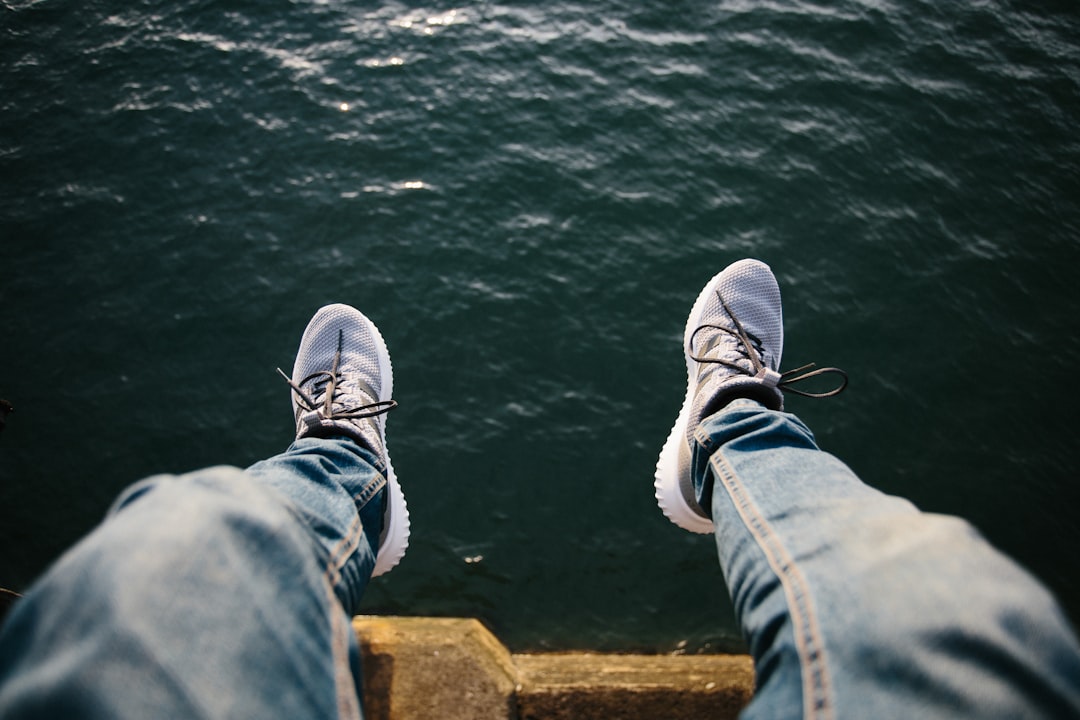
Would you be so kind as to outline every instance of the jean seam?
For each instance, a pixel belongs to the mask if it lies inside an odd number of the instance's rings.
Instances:
[[[359,546],[363,533],[363,527],[358,514],[343,538],[331,551],[327,561],[327,567],[324,575],[331,586],[336,587],[341,579],[341,570],[347,562],[349,557],[354,553]]]
[[[328,557],[325,575],[333,587],[341,580],[341,570],[348,561],[349,557],[358,549],[363,535],[363,525],[358,512],[348,530],[340,541],[331,549]],[[387,483],[386,478],[380,473],[374,481],[368,482],[351,498],[358,510],[367,504]]]
[[[704,424],[699,424],[693,434],[694,440],[707,451],[711,451],[715,443],[711,433],[705,429]]]
[[[361,716],[358,704],[361,700],[356,696],[355,685],[349,660],[349,644],[345,632],[352,632],[351,625],[347,624],[343,627],[340,619],[345,616],[343,612],[336,612],[338,602],[335,595],[333,583],[331,583],[326,585],[330,628],[332,661],[334,669],[334,680],[338,717],[353,720],[360,720]]]
[[[353,500],[359,510],[365,505],[381,490],[387,485],[387,481],[381,470],[376,481],[369,482],[357,493],[353,496]]]
[[[802,677],[804,717],[808,719],[826,720],[834,716],[828,668],[824,650],[824,643],[807,581],[796,564],[749,495],[737,472],[721,454],[717,452],[710,460],[716,476],[720,478],[736,510],[781,583],[786,599]]]

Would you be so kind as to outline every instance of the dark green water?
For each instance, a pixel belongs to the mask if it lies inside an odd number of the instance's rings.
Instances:
[[[394,357],[399,408],[389,420],[389,443],[413,516],[413,543],[401,566],[369,589],[369,612],[479,616],[515,649],[736,649],[740,642],[710,539],[683,533],[663,519],[652,498],[652,468],[685,391],[680,339],[686,313],[703,282],[733,259],[755,255],[774,266],[785,294],[788,366],[811,361],[845,367],[853,378],[847,394],[830,401],[788,403],[867,482],[933,511],[961,514],[1046,582],[1080,619],[1076,391],[1080,196],[1080,19],[1073,2],[774,2],[419,5],[414,3],[0,0],[0,395],[18,408],[0,439],[0,585],[20,589],[100,518],[117,492],[142,476],[221,463],[244,465],[284,448],[292,437],[288,394],[273,368],[290,366],[300,333],[317,306],[337,300],[359,306],[379,324]]]

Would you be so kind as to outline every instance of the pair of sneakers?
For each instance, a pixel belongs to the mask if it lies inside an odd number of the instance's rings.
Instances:
[[[693,434],[699,422],[737,397],[753,398],[772,410],[783,409],[783,390],[811,397],[825,397],[841,392],[847,381],[843,372],[835,368],[814,369],[812,364],[783,374],[778,371],[783,345],[783,326],[779,288],[769,266],[755,260],[740,260],[716,275],[702,290],[690,313],[683,338],[688,380],[685,399],[675,424],[661,452],[655,474],[655,496],[664,514],[680,527],[694,532],[711,533],[714,525],[696,501],[690,474]],[[409,530],[408,508],[387,453],[385,435],[386,413],[396,405],[392,398],[393,385],[392,368],[386,344],[374,323],[355,308],[339,304],[320,308],[305,330],[293,369],[290,385],[298,438],[309,436],[348,436],[378,455],[386,470],[388,497],[374,575],[384,574],[398,564],[407,549]],[[811,393],[791,388],[792,383],[827,373],[841,375],[840,387],[826,392]]]

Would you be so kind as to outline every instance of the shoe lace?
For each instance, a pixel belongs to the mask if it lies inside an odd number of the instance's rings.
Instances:
[[[734,324],[734,328],[723,325],[708,323],[698,326],[690,336],[691,359],[700,363],[712,363],[719,364],[743,374],[760,379],[769,387],[777,387],[783,391],[810,398],[822,398],[836,396],[845,389],[848,383],[848,377],[845,371],[834,367],[819,368],[813,363],[780,373],[767,367],[762,361],[763,352],[760,340],[747,332],[718,291],[717,296],[723,308]],[[698,333],[707,329],[713,329],[734,336],[738,342],[738,352],[750,362],[751,370],[747,369],[744,365],[718,357],[691,354],[695,339]],[[837,375],[840,379],[839,387],[823,392],[810,392],[792,387],[793,384],[824,375]]]
[[[398,403],[392,399],[379,401],[346,409],[340,399],[344,392],[342,388],[344,381],[339,369],[341,353],[339,349],[335,354],[332,369],[328,371],[318,371],[307,376],[297,384],[278,367],[277,372],[284,378],[296,395],[297,404],[305,410],[317,412],[327,420],[353,420],[373,417],[384,414],[397,407]],[[313,381],[313,389],[316,393],[315,398],[301,388]],[[365,383],[366,390],[371,397],[375,397],[376,393]]]

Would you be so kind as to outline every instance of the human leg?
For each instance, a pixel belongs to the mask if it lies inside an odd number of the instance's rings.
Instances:
[[[702,500],[709,498],[721,566],[755,663],[759,688],[746,717],[977,717],[981,718],[1076,717],[1080,711],[1080,649],[1066,619],[1050,594],[1029,575],[987,543],[969,524],[957,518],[920,512],[908,501],[882,493],[862,483],[846,465],[818,448],[810,431],[795,416],[767,409],[752,400],[736,400],[698,426],[694,465]]]
[[[686,530],[715,533],[723,571],[756,666],[759,691],[746,712],[748,717],[1072,717],[1080,706],[1080,650],[1058,607],[1041,586],[985,542],[962,520],[921,513],[908,502],[870,489],[837,459],[819,450],[805,425],[780,411],[793,374],[778,372],[783,341],[779,291],[766,265],[745,260],[721,272],[706,286],[692,310],[685,332],[688,387],[685,403],[657,464],[657,500],[667,516]],[[807,376],[840,371],[802,368],[793,375]]]
[[[306,333],[294,370],[294,391],[303,395],[297,410],[298,439],[286,452],[247,469],[213,468],[181,476],[160,476],[138,483],[123,494],[103,523],[45,574],[10,615],[0,635],[0,714],[4,717],[359,717],[358,650],[348,621],[370,576],[387,555],[395,564],[403,553],[408,524],[403,502],[391,503],[383,415],[390,393],[389,362],[365,363],[364,358],[386,353],[362,353],[373,341],[372,324],[357,313],[337,307],[332,313],[318,313]]]

